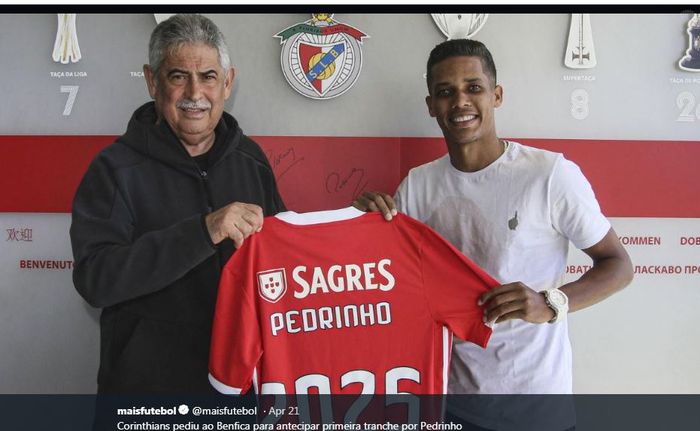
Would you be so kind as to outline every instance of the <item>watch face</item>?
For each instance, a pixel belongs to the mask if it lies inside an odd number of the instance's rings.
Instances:
[[[556,306],[564,306],[568,303],[568,299],[563,292],[560,291],[556,289],[553,289],[548,291],[548,296],[551,303]]]

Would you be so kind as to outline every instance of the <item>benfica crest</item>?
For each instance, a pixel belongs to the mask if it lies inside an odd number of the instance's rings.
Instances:
[[[313,15],[311,20],[291,26],[273,37],[280,37],[282,46],[281,59],[282,71],[287,81],[299,94],[314,99],[330,99],[341,95],[351,88],[359,77],[362,65],[362,54],[361,49],[362,37],[369,37],[357,29],[332,19],[333,14],[319,13]]]
[[[284,268],[257,272],[258,289],[261,297],[271,303],[275,303],[285,294],[287,289],[286,280],[286,274]]]

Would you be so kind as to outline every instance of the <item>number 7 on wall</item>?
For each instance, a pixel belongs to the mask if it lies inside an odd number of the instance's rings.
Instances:
[[[61,93],[68,93],[68,98],[65,105],[62,116],[69,116],[71,113],[79,90],[79,86],[75,85],[63,85],[59,87]]]

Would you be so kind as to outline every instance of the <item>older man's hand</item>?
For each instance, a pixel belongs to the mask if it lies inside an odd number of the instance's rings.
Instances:
[[[234,243],[236,248],[239,248],[243,243],[245,239],[253,233],[261,230],[263,223],[263,210],[258,206],[253,204],[234,202],[211,213],[205,217],[206,225],[210,236],[214,244],[218,244],[226,238],[230,238]]]

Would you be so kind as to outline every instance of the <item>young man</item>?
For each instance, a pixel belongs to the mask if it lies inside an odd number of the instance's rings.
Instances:
[[[572,364],[566,314],[595,304],[626,286],[632,279],[632,267],[628,256],[600,209],[590,185],[576,165],[558,154],[498,139],[493,111],[503,103],[503,88],[497,84],[495,67],[491,54],[481,42],[470,40],[449,40],[435,47],[430,54],[427,66],[428,95],[426,99],[429,114],[437,120],[447,144],[448,154],[434,161],[412,169],[399,187],[394,199],[383,193],[366,192],[353,203],[360,209],[381,211],[388,221],[398,210],[430,225],[502,284],[481,296],[485,321],[495,322],[494,333],[487,349],[459,342],[453,348],[449,392],[456,394],[570,394],[572,390]],[[454,397],[447,407],[453,418],[480,428],[493,429],[507,427],[507,412],[490,401],[463,402],[464,398]],[[578,280],[563,285],[569,241],[593,259],[592,268]],[[563,419],[554,428],[565,429],[574,424]],[[537,416],[536,406],[528,412]]]

